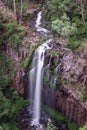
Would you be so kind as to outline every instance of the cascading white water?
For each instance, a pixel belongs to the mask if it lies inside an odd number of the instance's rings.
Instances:
[[[35,91],[34,95],[33,110],[33,122],[34,124],[38,124],[39,123],[40,115],[40,108],[41,94],[41,89],[43,76],[43,72],[44,58],[45,51],[48,49],[50,49],[50,47],[45,44],[42,45],[38,47],[40,48],[37,48],[36,52],[35,50],[35,56],[36,60],[33,60],[37,62],[34,62],[34,66],[33,64],[34,68],[33,69],[37,70],[31,73],[34,73],[32,75],[34,76],[35,74],[35,81],[36,79],[35,83],[35,87],[34,85],[35,89],[34,91]]]
[[[52,42],[54,40],[51,38],[49,39],[43,44],[39,46],[36,50],[34,54],[32,66],[32,70],[31,68],[29,75],[30,79],[29,77],[30,81],[30,99],[32,100],[33,114],[32,125],[37,125],[39,124],[40,114],[41,94],[41,88],[43,84],[42,85],[43,74],[43,70],[45,55],[46,50],[51,49],[48,44]],[[37,31],[42,32],[45,34],[46,34],[50,31],[42,27],[41,26],[41,17],[42,11],[40,11],[37,16],[37,18],[35,26],[37,30]]]
[[[41,23],[41,17],[42,11],[40,11],[37,15],[37,17],[35,27],[38,28],[40,27]]]

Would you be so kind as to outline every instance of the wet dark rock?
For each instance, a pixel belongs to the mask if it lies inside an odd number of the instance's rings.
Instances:
[[[45,54],[45,60],[44,58],[45,62],[44,60],[45,66],[48,64],[49,64],[50,56],[50,50],[47,50]]]
[[[40,125],[44,127],[42,128],[41,129],[39,124],[34,126],[34,124],[32,127],[31,123],[32,119],[31,109],[28,105],[23,109],[21,110],[17,116],[16,120],[17,124],[17,126],[19,129],[20,130],[46,130],[47,125],[48,121],[48,120],[50,117],[52,121],[52,125],[53,124],[58,128],[55,130],[68,130],[68,127],[66,122],[59,122],[54,119],[49,116],[49,114],[48,114],[43,111],[40,113],[42,113],[41,116],[40,123],[44,125]]]
[[[59,55],[56,55],[52,57],[50,63],[50,67],[51,69],[55,69],[57,67],[59,60]]]

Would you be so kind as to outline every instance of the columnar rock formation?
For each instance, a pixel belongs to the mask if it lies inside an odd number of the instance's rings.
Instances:
[[[55,108],[64,114],[69,120],[74,122],[78,124],[78,126],[83,126],[87,121],[87,85],[87,75],[86,73],[87,65],[86,48],[85,48],[81,50],[77,52],[79,53],[74,54],[71,50],[66,48],[65,45],[63,48],[59,43],[60,47],[60,54],[62,53],[61,60],[60,60],[60,56],[58,57],[58,55],[56,60],[54,56],[52,61],[51,59],[50,68],[50,70],[51,68],[53,72],[54,71],[56,66],[55,65],[55,64],[58,58],[60,61],[60,64],[58,66],[56,70],[57,75],[56,73],[57,77],[58,75],[55,88],[50,87],[49,83],[48,85],[47,83],[43,89],[44,101],[44,103],[50,106]],[[52,76],[51,74],[50,77]]]
[[[59,111],[63,112],[66,117],[71,121],[77,122],[76,123],[80,126],[81,126],[85,124],[87,120],[87,107],[85,106],[84,105],[84,104],[80,102],[70,93],[69,92],[69,91],[65,89],[61,89],[56,92],[57,100],[56,106]]]

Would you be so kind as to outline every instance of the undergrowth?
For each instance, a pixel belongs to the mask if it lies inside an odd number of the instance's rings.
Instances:
[[[79,128],[75,123],[71,122],[67,119],[66,118],[63,114],[52,108],[49,108],[49,107],[45,105],[44,108],[44,110],[48,113],[55,119],[59,122],[64,121],[68,124],[69,130],[79,130]]]

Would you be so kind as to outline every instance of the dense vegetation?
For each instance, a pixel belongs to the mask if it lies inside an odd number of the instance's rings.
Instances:
[[[65,38],[68,38],[69,40],[68,44],[67,45],[69,48],[73,50],[77,48],[81,45],[81,41],[83,41],[85,37],[86,39],[87,33],[87,1],[85,0],[46,0],[46,6],[44,14],[45,17],[48,22],[48,28],[50,28],[56,35],[61,36]]]
[[[13,80],[15,76],[14,66],[14,62],[6,55],[5,50],[7,46],[9,46],[15,50],[17,50],[21,43],[24,35],[24,27],[19,23],[17,24],[16,20],[13,20],[9,18],[2,15],[0,11],[0,129],[3,130],[17,130],[15,121],[16,119],[16,115],[19,110],[24,106],[26,102],[23,98],[19,96],[18,92],[15,90],[14,89],[13,84]]]
[[[68,124],[69,130],[78,130],[79,129],[77,125],[74,123],[73,123],[66,119],[66,117],[61,113],[52,108],[47,107],[49,106],[44,106],[45,111],[46,111],[55,119],[59,122],[62,123],[62,122],[66,122]],[[48,120],[48,128],[47,126],[48,129],[46,130],[55,130],[55,126],[53,125],[52,124],[50,120]]]
[[[14,4],[16,4],[16,11],[12,0],[4,0],[4,1],[9,8],[12,9],[17,16],[17,20],[15,19],[11,20],[8,16],[2,15],[0,11],[0,104],[0,129],[3,130],[17,130],[15,121],[17,112],[26,104],[26,102],[23,98],[19,96],[17,91],[15,90],[14,89],[13,80],[15,76],[14,66],[14,62],[6,55],[5,51],[7,46],[11,47],[13,50],[18,51],[18,49],[22,42],[22,40],[25,34],[25,29],[23,25],[21,23],[23,22],[18,19],[21,19],[21,15],[25,17],[26,17],[26,13],[28,6],[28,0],[22,2],[18,1]],[[70,40],[67,44],[67,47],[73,50],[77,49],[81,44],[81,43],[87,36],[87,0],[45,0],[46,8],[45,6],[44,15],[45,20],[47,20],[47,24],[48,28],[52,31],[55,36],[61,36]],[[42,39],[41,41],[36,44],[31,46],[30,55],[32,55],[34,51],[42,42],[46,40],[47,39]],[[59,119],[57,120],[61,120],[65,119],[65,117],[59,113],[54,112],[59,116],[56,116],[51,112],[52,116],[54,116]],[[30,60],[27,56],[24,62],[24,68],[30,67],[29,66]],[[74,130],[79,128],[78,127],[70,122],[67,121],[69,125],[70,130]],[[49,119],[48,126],[48,130],[52,127],[53,129],[51,130],[55,129],[55,125],[53,127]],[[56,55],[59,52],[53,51],[52,56]],[[80,130],[86,130],[87,126],[82,127],[84,128],[80,128]],[[54,64],[58,64],[58,61],[57,63]],[[22,5],[19,4],[22,3]]]
[[[63,39],[68,39],[67,46],[68,48],[72,49],[73,52],[80,47],[82,47],[85,39],[87,39],[87,0],[45,0],[46,7],[45,8],[43,16],[44,16],[48,29],[49,29],[53,32],[54,36],[59,38],[60,37],[65,38]],[[87,129],[87,125],[86,125],[82,127],[84,128],[80,128],[80,130],[85,130]],[[77,130],[79,128],[75,128],[75,126],[71,126],[70,130],[71,129],[73,129]],[[87,99],[86,97],[87,95],[86,91],[84,95],[85,99]],[[59,81],[58,82],[59,84]]]

